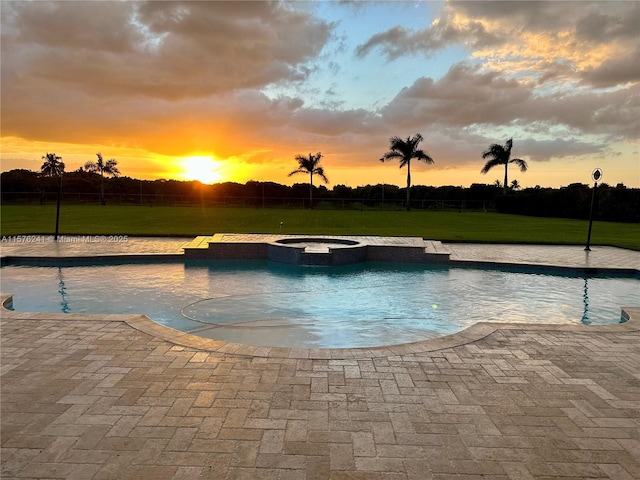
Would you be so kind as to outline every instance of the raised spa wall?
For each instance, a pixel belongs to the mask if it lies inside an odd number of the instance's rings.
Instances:
[[[188,259],[266,259],[282,263],[301,265],[341,265],[372,261],[404,262],[409,263],[446,263],[449,259],[449,252],[428,252],[424,245],[389,245],[373,244],[357,237],[343,238],[326,237],[291,236],[284,238],[266,238],[262,241],[203,241],[184,248],[184,256]]]
[[[347,240],[306,238],[304,239],[283,239],[267,244],[267,259],[283,263],[303,265],[342,265],[367,261],[367,246],[359,242]],[[314,242],[320,245],[327,242],[334,244],[332,247],[313,247]],[[294,245],[307,242],[309,246]]]

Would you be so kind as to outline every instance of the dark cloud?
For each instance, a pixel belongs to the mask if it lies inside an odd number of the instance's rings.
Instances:
[[[453,126],[466,126],[476,124],[503,124],[517,118],[517,114],[532,95],[531,89],[522,85],[517,80],[504,78],[495,72],[480,72],[478,67],[473,67],[463,62],[452,66],[448,72],[438,81],[423,77],[416,80],[413,85],[403,90],[381,111],[386,123],[405,125],[417,124],[421,125],[438,124]]]
[[[483,19],[504,22],[505,27],[509,29],[512,33],[519,30],[544,31],[551,29],[565,28],[575,22],[576,13],[580,11],[587,11],[592,6],[597,6],[599,2],[554,1],[542,0],[525,1],[515,0],[498,1],[490,0],[476,0],[472,1],[448,1],[447,6],[453,11],[461,13],[470,18]]]
[[[558,138],[550,140],[539,140],[527,138],[517,143],[518,151],[517,156],[522,157],[535,162],[541,162],[549,161],[553,158],[560,158],[573,157],[583,155],[600,155],[607,150],[607,143],[592,143],[583,141],[578,138]]]
[[[636,48],[636,50],[631,52],[621,52],[620,56],[610,58],[606,60],[598,66],[585,69],[578,72],[583,84],[590,85],[599,88],[603,88],[640,82],[640,48]]]
[[[620,139],[634,140],[640,130],[640,84],[611,92],[559,92],[544,94],[537,93],[534,85],[507,78],[495,72],[483,72],[479,67],[461,63],[452,66],[445,76],[436,81],[423,77],[416,80],[413,85],[402,90],[381,112],[384,124],[407,127],[438,125],[458,127],[519,124],[524,126],[531,124],[563,125],[585,134],[603,134]]]
[[[418,54],[429,56],[451,44],[459,43],[472,48],[484,47],[500,43],[500,39],[495,35],[488,32],[480,22],[470,22],[463,26],[450,22],[445,14],[437,24],[429,28],[421,30],[408,29],[402,26],[396,26],[373,36],[364,43],[358,46],[355,53],[359,57],[364,57],[379,47],[388,59],[392,60],[408,54]]]
[[[605,10],[591,12],[579,19],[576,23],[576,35],[581,39],[594,42],[602,42],[620,39],[631,39],[637,42],[640,18],[640,3],[636,2],[626,2],[624,6],[624,10],[621,10],[619,4],[613,4],[605,5]]]
[[[609,92],[561,92],[544,96],[538,96],[526,103],[518,117],[523,120],[530,122],[536,121],[562,125],[572,128],[583,134],[596,134],[608,136],[610,140],[622,140],[635,141],[640,130],[640,85],[634,85],[627,88]]]
[[[6,15],[3,7],[3,41],[2,46],[3,68],[14,81],[29,75],[46,83],[57,82],[95,94],[143,96],[172,100],[188,97],[201,97],[244,88],[256,88],[283,80],[303,80],[310,73],[304,64],[318,54],[329,38],[331,25],[289,8],[284,4],[268,2],[34,2],[9,4]]]
[[[87,2],[3,2],[2,19],[4,34],[3,41],[14,41],[23,45],[51,49],[82,49],[115,53],[131,52],[144,40],[140,32],[131,26],[130,20],[134,12],[135,3],[105,1]]]

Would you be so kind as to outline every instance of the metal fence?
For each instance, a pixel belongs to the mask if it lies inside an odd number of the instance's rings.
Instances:
[[[113,205],[177,206],[276,208],[310,208],[310,199],[306,197],[239,196],[222,196],[159,194],[104,194],[106,204]],[[313,208],[324,209],[346,209],[350,210],[381,209],[400,210],[406,208],[406,200],[383,198],[344,198],[320,197],[313,199]],[[423,210],[444,209],[471,210],[492,210],[496,207],[492,201],[484,200],[454,199],[411,199],[410,208]],[[57,194],[53,192],[3,192],[1,194],[2,204],[54,204],[57,200]],[[61,200],[63,204],[100,204],[100,193],[63,193]]]

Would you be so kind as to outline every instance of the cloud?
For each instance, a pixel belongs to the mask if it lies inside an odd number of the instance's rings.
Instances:
[[[463,63],[459,63],[452,66],[446,74],[438,81],[424,77],[418,79],[409,87],[404,89],[381,111],[386,124],[415,125],[424,125],[437,124],[453,126],[467,126],[477,124],[500,124],[507,123],[517,117],[523,106],[532,96],[532,90],[513,79],[506,78],[495,72],[481,72],[479,68]]]
[[[638,19],[640,15],[640,4],[637,2],[628,2],[623,9],[619,9],[620,5],[615,3],[607,5],[605,11],[591,11],[579,19],[576,23],[576,36],[587,41],[597,42],[610,41],[620,39],[629,39],[637,41],[638,29]]]
[[[463,18],[473,18],[486,22],[493,23],[493,29],[503,28],[512,33],[519,30],[542,31],[554,30],[567,28],[575,22],[576,13],[587,11],[591,8],[600,8],[597,2],[580,2],[579,6],[571,0],[549,2],[545,1],[521,1],[515,0],[499,2],[492,0],[477,0],[472,2],[462,1],[446,1],[447,9],[457,13]]]
[[[495,71],[487,71],[463,62],[452,66],[441,79],[419,78],[411,85],[401,91],[380,112],[379,131],[406,133],[421,132],[425,137],[425,147],[436,161],[436,169],[479,165],[481,152],[491,143],[501,143],[513,135],[515,142],[514,155],[536,162],[570,158],[608,158],[623,145],[636,143],[640,124],[640,85],[636,84],[610,91],[589,90],[585,89],[538,91],[535,84],[506,77]]]
[[[635,85],[611,92],[561,92],[543,96],[537,96],[525,105],[520,118],[529,121],[542,121],[551,124],[561,124],[575,129],[583,134],[598,134],[608,136],[610,140],[622,140],[635,141],[640,130],[640,85]]]
[[[141,96],[170,100],[191,97],[204,97],[244,88],[256,88],[283,80],[304,80],[309,73],[304,63],[316,56],[327,42],[332,28],[330,24],[289,8],[284,4],[268,2],[144,2],[27,2],[8,4],[3,10],[3,70],[8,69],[7,78],[16,81],[28,77],[40,82],[64,84],[93,94],[108,96]]]
[[[518,72],[519,76],[528,75],[540,83],[555,80],[570,80],[601,88],[627,84],[640,81],[640,64],[638,52],[638,19],[640,15],[640,4],[636,2],[581,2],[561,1],[557,2],[481,1],[466,2],[448,1],[438,18],[427,28],[414,30],[398,25],[372,36],[356,48],[355,55],[362,59],[378,48],[390,61],[406,55],[420,55],[430,57],[447,47],[461,45],[470,51],[471,57],[481,62],[485,68],[507,74]]]
[[[298,110],[293,118],[294,125],[302,131],[311,132],[318,135],[329,136],[335,136],[342,135],[346,133],[371,133],[379,122],[379,118],[371,112],[364,109],[339,110],[329,109],[307,108]]]
[[[266,85],[304,81],[313,71],[312,61],[319,55],[331,35],[332,25],[286,3],[271,2],[9,2],[2,7],[2,135],[42,141],[124,145],[170,155],[210,149],[224,155],[258,147],[258,141],[274,142],[269,136],[275,129],[290,125],[292,114],[303,104],[302,100],[284,97],[272,100],[258,91]]]
[[[425,150],[437,161],[433,166],[416,166],[418,172],[463,166],[474,172],[482,167],[481,151],[514,135],[516,155],[536,161],[577,156],[609,155],[608,145],[620,141],[622,150],[637,141],[640,124],[640,64],[637,27],[629,19],[640,4],[568,2],[448,2],[433,23],[426,29],[412,29],[375,16],[388,10],[365,2],[350,9],[369,19],[378,19],[383,27],[352,33],[347,17],[338,25],[318,17],[326,6],[281,2],[103,2],[6,2],[2,7],[1,81],[3,135],[35,142],[43,150],[48,141],[75,152],[70,145],[99,147],[108,155],[108,146],[164,159],[202,153],[267,170],[279,168],[287,173],[294,155],[323,151],[326,168],[338,170],[358,167],[369,176],[388,147],[389,136],[423,133]],[[442,56],[424,63],[400,60],[403,55],[433,56],[452,45],[466,47],[468,58],[459,57],[443,75],[421,76],[442,61]],[[408,68],[397,75],[390,60]]]
[[[514,154],[520,158],[524,157],[534,162],[545,162],[549,161],[553,158],[560,158],[573,157],[587,154],[590,155],[602,155],[607,149],[607,143],[591,143],[583,141],[577,138],[569,138],[567,139],[559,138],[551,140],[539,140],[528,138],[517,143],[517,150],[514,148]]]
[[[445,15],[429,28],[420,30],[408,29],[402,26],[394,26],[386,31],[374,35],[363,44],[358,45],[355,52],[358,57],[362,58],[369,54],[376,48],[380,48],[389,60],[393,60],[401,56],[421,54],[428,57],[451,44],[460,43],[473,48],[486,47],[500,43],[499,37],[492,33],[488,32],[482,23],[475,21],[457,21]]]
[[[578,73],[583,84],[601,88],[611,87],[619,85],[632,84],[640,83],[640,48],[636,48],[633,52],[622,52],[621,55],[613,57],[604,61],[599,66],[586,68]]]

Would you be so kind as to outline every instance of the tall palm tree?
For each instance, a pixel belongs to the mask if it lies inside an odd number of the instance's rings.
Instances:
[[[505,170],[503,186],[503,192],[506,194],[509,187],[508,178],[508,167],[509,163],[514,163],[519,166],[520,170],[524,173],[528,167],[526,162],[519,158],[510,158],[513,144],[512,139],[509,139],[504,146],[499,144],[492,144],[482,155],[482,159],[490,158],[480,172],[486,174],[492,167],[499,165],[504,165]]]
[[[105,162],[100,152],[96,154],[98,158],[96,162],[87,162],[84,167],[87,172],[100,174],[100,200],[102,205],[106,204],[104,196],[104,187],[103,183],[105,174],[115,177],[119,175],[120,173],[116,166],[118,162],[114,159],[110,159]]]
[[[58,190],[56,212],[56,217],[54,241],[58,240],[60,209],[62,186],[62,175],[66,166],[61,160],[63,158],[53,153],[47,153],[41,158],[45,161],[41,167],[41,173],[45,176],[53,177],[57,175],[59,179],[58,186]]]
[[[61,176],[65,168],[65,164],[61,160],[63,158],[53,153],[46,153],[41,159],[45,161],[41,167],[41,173],[45,176],[52,177],[57,176]]]
[[[416,148],[423,139],[422,135],[418,133],[412,137],[409,137],[405,140],[399,137],[395,136],[390,139],[390,150],[384,154],[380,161],[384,163],[386,160],[395,159],[399,159],[400,164],[399,167],[402,168],[407,165],[407,171],[406,210],[410,211],[410,193],[411,183],[410,164],[412,159],[423,161],[428,164],[434,163],[434,160],[421,149]]]
[[[310,208],[313,208],[313,174],[317,175],[321,177],[325,183],[328,183],[329,181],[324,172],[324,168],[318,165],[323,155],[319,152],[313,156],[311,153],[306,157],[298,154],[295,159],[298,163],[298,168],[289,173],[289,176],[300,173],[310,174],[310,186],[309,190],[310,194]]]

